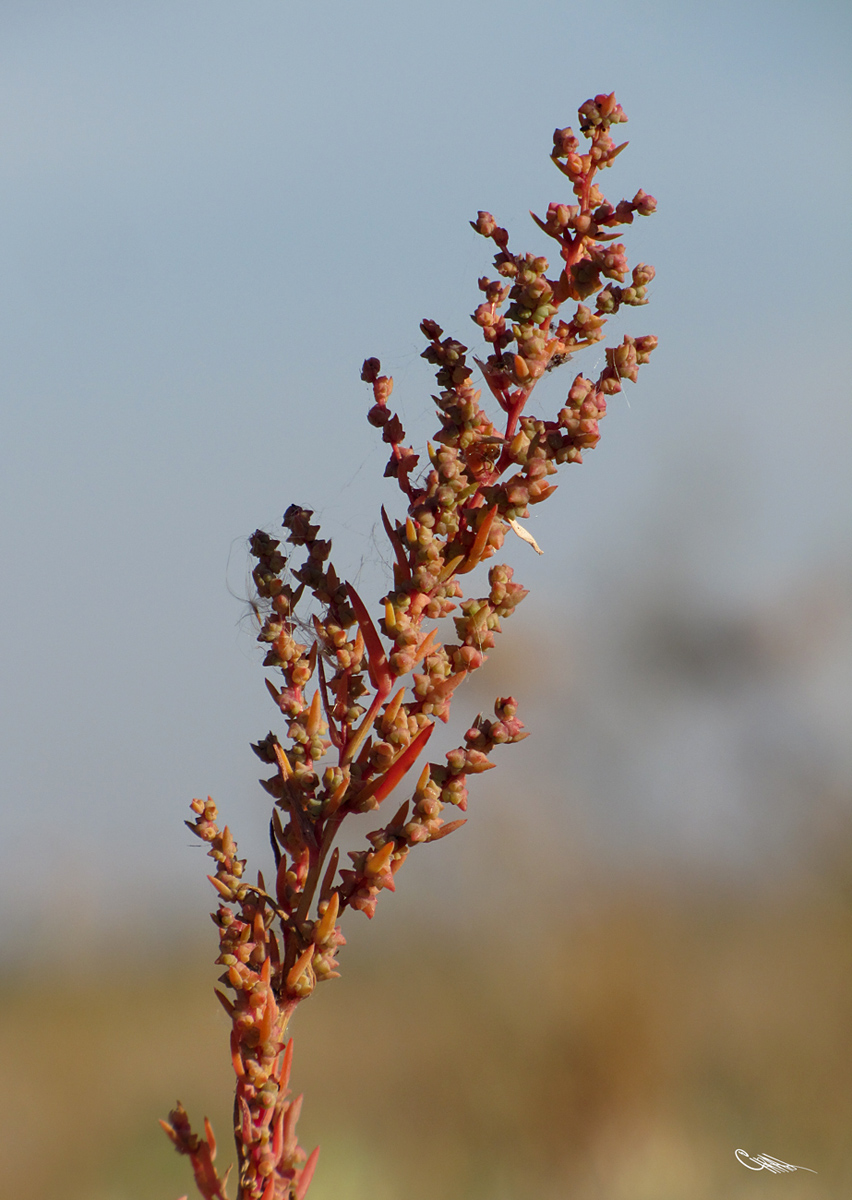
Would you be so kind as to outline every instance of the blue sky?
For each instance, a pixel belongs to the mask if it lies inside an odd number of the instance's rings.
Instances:
[[[247,535],[258,525],[273,529],[292,500],[318,509],[342,567],[380,595],[385,550],[375,530],[379,502],[394,502],[358,375],[363,357],[376,354],[397,380],[394,396],[416,445],[434,432],[418,322],[427,315],[470,342],[477,281],[491,257],[467,221],[485,207],[510,229],[513,247],[548,252],[526,214],[565,193],[548,157],[553,126],[576,123],[576,107],[591,94],[614,89],[628,114],[630,147],[604,181],[614,201],[641,186],[658,197],[659,213],[628,231],[629,258],[657,266],[651,306],[629,312],[620,331],[657,332],[661,345],[637,386],[611,406],[600,447],[534,518],[545,559],[518,558],[520,576],[536,590],[529,614],[584,611],[604,589],[624,589],[648,561],[677,559],[710,604],[757,604],[846,559],[851,545],[849,227],[852,13],[844,3],[480,3],[294,5],[281,0],[5,3],[0,18],[0,211],[2,442],[3,813],[11,859],[0,899],[22,913],[26,883],[50,906],[103,909],[120,888],[136,905],[184,891],[200,860],[180,825],[190,796],[212,791],[250,846],[262,843],[262,799],[248,746],[273,720],[244,616]],[[556,406],[566,381],[554,376],[540,402]]]

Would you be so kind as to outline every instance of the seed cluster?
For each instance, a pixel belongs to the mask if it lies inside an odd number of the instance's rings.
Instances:
[[[293,1042],[285,1037],[291,1014],[319,982],[338,976],[337,951],[346,942],[337,922],[347,906],[373,916],[380,892],[394,889],[395,877],[413,846],[438,841],[466,823],[463,817],[445,821],[447,807],[466,812],[469,777],[491,769],[493,748],[526,738],[513,696],[496,699],[493,720],[479,715],[443,763],[426,762],[407,798],[342,870],[334,841],[347,815],[379,810],[420,759],[438,721],[448,721],[454,692],[485,660],[503,623],[527,594],[507,564],[490,565],[485,596],[465,596],[461,580],[499,552],[511,530],[532,541],[519,522],[556,490],[551,480],[561,464],[582,462],[583,452],[596,446],[608,399],[636,376],[658,343],[653,336],[629,337],[605,351],[605,365],[595,381],[577,373],[553,419],[536,418],[524,411],[539,379],[605,337],[606,320],[623,306],[644,306],[654,268],[640,263],[630,272],[618,229],[655,210],[655,199],[642,191],[614,206],[605,200],[594,179],[622,152],[609,130],[627,119],[612,95],[597,95],[578,110],[585,151],[571,128],[556,130],[551,159],[572,185],[575,204],[553,203],[535,224],[558,245],[562,265],[554,278],[545,257],[510,252],[508,232],[481,210],[472,228],[496,245],[495,277],[478,280],[484,299],[471,315],[485,342],[484,359],[472,358],[503,415],[497,425],[480,404],[466,347],[430,319],[420,324],[427,343],[423,356],[436,370],[438,427],[425,472],[389,402],[394,385],[375,358],[365,360],[360,378],[373,389],[368,418],[391,451],[384,475],[397,481],[408,508],[401,519],[381,518],[394,556],[393,580],[376,623],[353,586],[339,578],[311,511],[292,504],[283,519],[287,545],[302,553],[296,566],[281,549],[281,541],[258,529],[250,540],[265,667],[276,674],[265,682],[284,724],[252,747],[272,772],[260,782],[273,799],[269,830],[275,865],[274,885],[249,885],[230,830],[219,829],[214,802],[193,800],[191,830],[208,844],[220,906],[213,918],[219,930],[223,991],[216,992],[232,1022],[231,1049],[236,1077],[235,1131],[238,1160],[238,1200],[303,1200],[317,1161],[298,1146],[295,1128],[302,1098],[287,1098]],[[215,1173],[213,1131],[198,1139],[179,1105],[164,1126],[178,1149],[192,1160],[198,1191],[208,1200],[225,1197],[225,1182]],[[442,643],[437,621],[452,616],[456,642]],[[307,625],[297,614],[306,592],[317,612]]]

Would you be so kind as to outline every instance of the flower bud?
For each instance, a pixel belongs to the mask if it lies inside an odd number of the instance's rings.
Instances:
[[[600,314],[611,315],[618,311],[619,304],[623,299],[623,295],[620,288],[609,285],[598,293],[596,300],[596,309]]]
[[[554,148],[553,153],[555,157],[564,158],[572,154],[577,148],[579,144],[578,140],[574,134],[573,130],[570,126],[562,129],[556,129],[553,136]]]
[[[470,222],[473,229],[477,232],[486,237],[492,237],[497,227],[495,219],[490,213],[479,210],[476,222]]]
[[[658,343],[658,339],[652,335],[647,335],[635,339],[636,361],[640,365],[648,362],[651,353],[656,347]]]
[[[390,396],[393,390],[393,381],[392,377],[382,376],[375,381],[374,388],[377,402],[381,404],[385,403]]]
[[[361,374],[361,380],[371,384],[375,382],[378,377],[381,367],[380,360],[376,358],[369,358],[364,361]]]
[[[633,268],[632,275],[633,285],[638,288],[643,287],[652,281],[655,276],[655,270],[651,265],[640,263]]]
[[[632,202],[637,212],[641,215],[648,215],[655,212],[657,204],[656,200],[653,196],[646,194],[641,188],[634,197]]]
[[[491,327],[500,319],[494,311],[492,305],[488,303],[484,303],[479,305],[472,316],[473,321],[483,328]]]
[[[443,330],[436,322],[430,319],[425,319],[420,326],[421,331],[425,336],[431,340],[436,340],[441,337]]]
[[[559,233],[568,227],[570,219],[570,212],[568,207],[564,204],[558,204],[554,202],[548,205],[546,224],[549,230]]]

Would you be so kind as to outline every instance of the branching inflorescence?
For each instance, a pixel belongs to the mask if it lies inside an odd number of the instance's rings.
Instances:
[[[440,390],[434,398],[440,422],[424,480],[413,478],[420,457],[405,445],[402,423],[388,406],[393,384],[372,357],[363,364],[362,377],[374,393],[368,419],[391,449],[385,475],[395,478],[408,503],[405,520],[381,516],[396,561],[378,627],[354,587],[338,578],[311,512],[293,504],[283,518],[289,545],[307,552],[299,567],[289,567],[278,540],[259,530],[251,538],[261,642],[269,647],[263,666],[279,672],[278,681],[265,683],[287,726],[284,744],[273,731],[252,748],[273,773],[261,783],[273,799],[269,833],[275,862],[274,880],[247,884],[235,841],[211,801],[193,800],[191,830],[208,844],[220,906],[213,917],[220,934],[221,990],[216,993],[232,1023],[231,1052],[236,1078],[237,1200],[303,1200],[319,1153],[306,1157],[295,1134],[302,1097],[288,1098],[293,1043],[286,1035],[292,1013],[320,982],[337,976],[337,951],[345,943],[338,921],[346,907],[373,915],[380,891],[390,889],[412,846],[440,840],[464,824],[463,818],[444,821],[446,807],[466,811],[468,777],[490,769],[493,748],[526,737],[512,696],[496,700],[494,720],[479,716],[444,762],[423,765],[410,795],[341,870],[334,839],[347,815],[377,810],[413,771],[438,721],[447,722],[454,691],[484,661],[502,624],[527,593],[505,564],[489,568],[487,595],[465,599],[461,579],[499,551],[509,528],[533,541],[518,522],[556,489],[549,480],[561,463],[581,462],[583,451],[595,447],[608,398],[636,375],[656,345],[655,336],[629,337],[605,352],[606,364],[596,380],[576,375],[554,420],[524,414],[532,391],[543,375],[604,338],[605,321],[623,305],[644,306],[653,268],[639,263],[624,287],[628,263],[616,230],[655,210],[655,199],[642,191],[614,206],[605,201],[594,179],[627,145],[615,145],[609,128],[627,120],[613,94],[595,96],[578,110],[585,151],[570,128],[556,130],[551,160],[574,187],[575,204],[550,203],[545,217],[532,219],[560,247],[561,271],[551,279],[546,258],[509,251],[507,231],[481,211],[472,228],[495,243],[495,278],[478,280],[484,299],[473,315],[490,352],[476,364],[504,416],[496,426],[483,410],[465,347],[428,319],[421,326]],[[163,1126],[180,1153],[190,1156],[198,1190],[207,1200],[226,1198],[226,1182],[214,1168],[215,1140],[206,1120],[204,1139],[194,1134],[180,1104]],[[307,591],[320,609],[303,644],[296,609]],[[435,623],[453,612],[457,644],[441,644]],[[569,301],[574,311],[567,322],[558,314]]]

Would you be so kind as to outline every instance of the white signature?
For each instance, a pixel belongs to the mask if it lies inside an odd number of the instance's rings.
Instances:
[[[798,1170],[805,1170],[814,1173],[819,1173],[812,1169],[798,1166],[783,1162],[765,1154],[760,1154],[756,1156],[749,1156],[745,1150],[737,1149],[734,1155],[740,1163],[748,1169],[756,1171],[765,1170],[775,1173],[794,1172]],[[758,1164],[753,1167],[750,1163]]]

